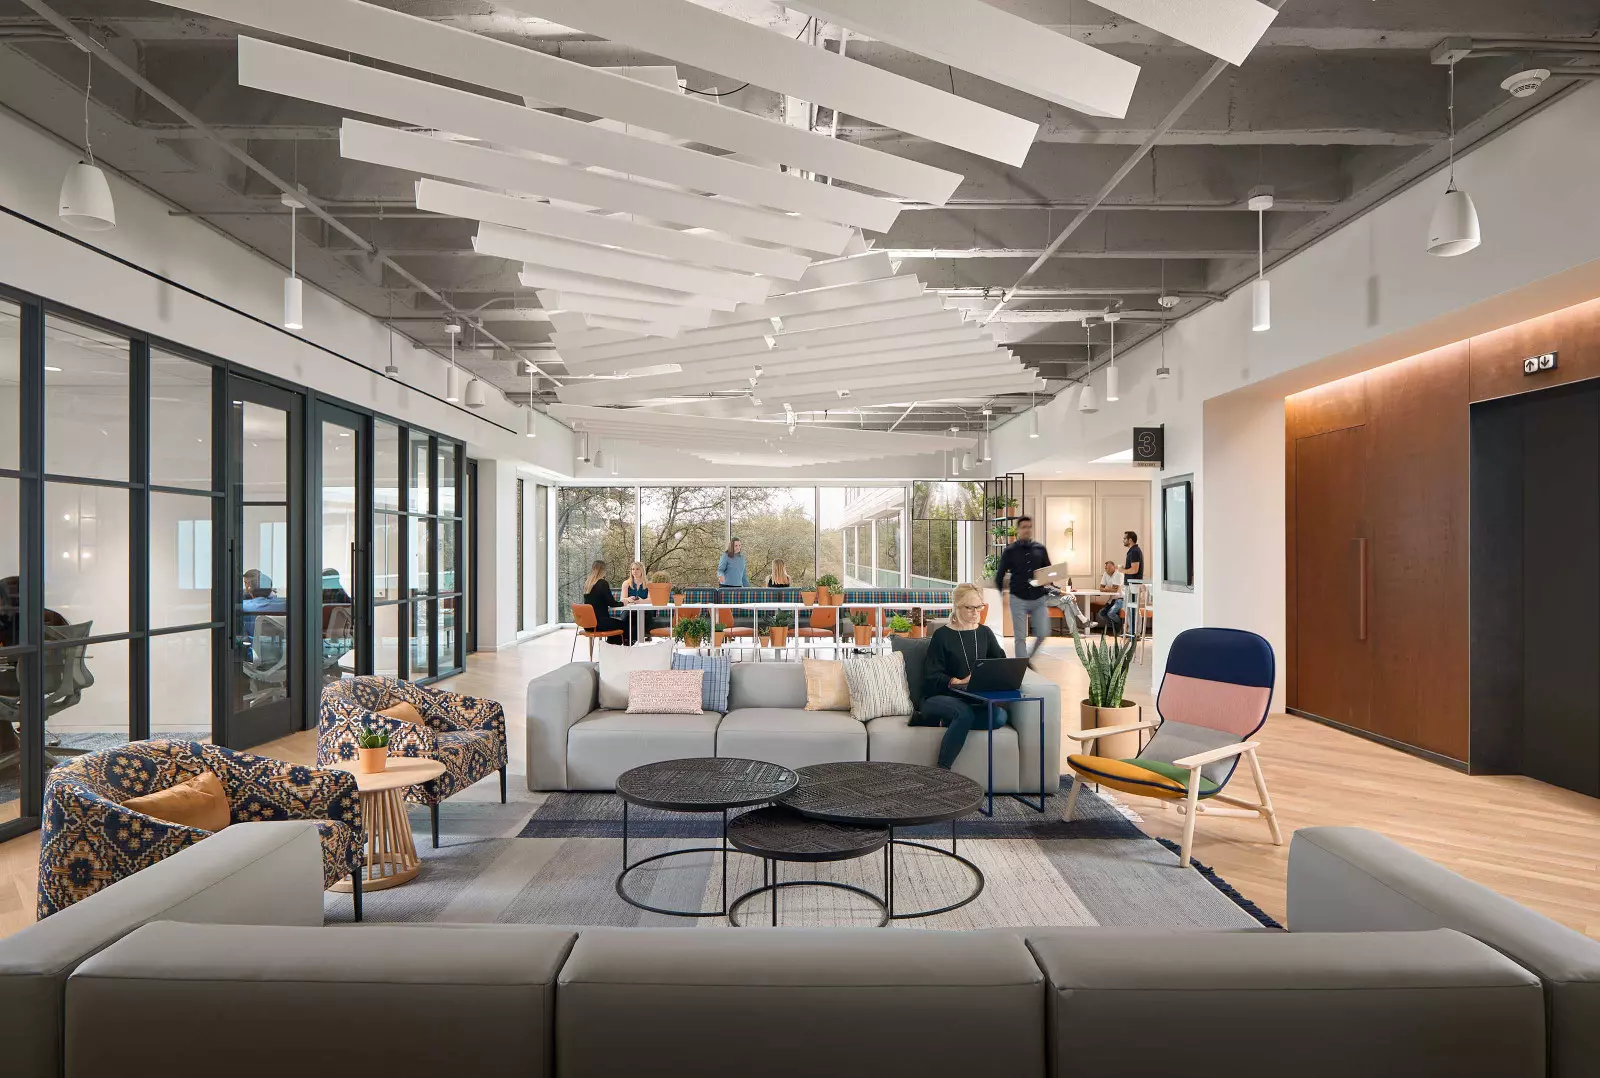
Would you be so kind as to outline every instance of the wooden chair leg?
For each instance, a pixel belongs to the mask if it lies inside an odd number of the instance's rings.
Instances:
[[[1179,857],[1180,867],[1189,867],[1199,800],[1200,781],[1202,773],[1200,768],[1196,767],[1190,771],[1184,813],[1184,822]]]
[[[1073,775],[1071,787],[1065,809],[1064,821],[1072,821],[1074,814],[1076,801],[1084,782],[1081,776]]]
[[[1256,787],[1261,814],[1268,824],[1274,844],[1281,846],[1283,843],[1281,831],[1255,750],[1253,749],[1246,753],[1247,758]]]

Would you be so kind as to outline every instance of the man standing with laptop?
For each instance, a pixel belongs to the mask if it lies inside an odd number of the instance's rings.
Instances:
[[[994,581],[996,589],[1003,593],[1007,591],[1006,579],[1009,575],[1009,601],[1015,657],[1030,658],[1049,632],[1049,590],[1032,582],[1037,572],[1051,565],[1051,560],[1045,547],[1033,539],[1033,523],[1031,517],[1024,515],[1016,521],[1016,539],[1002,551]],[[1032,648],[1027,647],[1030,623],[1034,640]]]

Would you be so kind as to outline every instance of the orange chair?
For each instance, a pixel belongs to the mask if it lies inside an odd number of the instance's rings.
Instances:
[[[570,662],[575,653],[576,641],[580,636],[589,639],[589,660],[594,661],[594,640],[623,636],[622,629],[601,630],[597,628],[596,614],[592,605],[575,603],[570,606],[577,627],[569,657]]]
[[[829,606],[815,606],[809,610],[809,625],[797,627],[797,636],[803,639],[825,639],[837,643],[837,631],[840,608]]]
[[[733,618],[733,612],[731,608],[719,608],[716,613],[716,629],[723,635],[727,637],[748,638],[755,636],[755,631],[752,627],[736,625]]]

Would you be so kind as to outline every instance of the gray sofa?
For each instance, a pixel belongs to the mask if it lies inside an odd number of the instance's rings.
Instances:
[[[572,663],[530,681],[527,692],[527,783],[532,791],[613,790],[617,776],[634,767],[663,760],[715,756],[757,759],[793,768],[824,762],[875,760],[934,765],[943,729],[909,726],[910,716],[883,717],[863,724],[846,712],[805,710],[806,691],[803,664],[791,662],[742,662],[733,664],[727,714],[673,715],[634,714],[598,708],[598,670],[590,663]],[[1034,704],[1019,707],[1020,716],[994,732],[994,792],[1038,794],[1041,754],[1044,761],[1044,793],[1059,790],[1061,707],[1059,686],[1031,672],[1024,681],[1024,691],[1044,698],[1045,720],[1043,744]],[[952,768],[984,785],[988,772],[988,736],[979,730],[971,736]]]
[[[1579,1078],[1593,1073],[1600,1014],[1600,945],[1369,832],[1340,828],[1301,830],[1290,847],[1290,932],[1040,928],[955,932],[860,929],[624,929],[502,925],[320,926],[320,849],[313,823],[238,824],[0,943],[0,1071],[24,1078],[157,1078],[216,1069],[244,1078],[325,1071],[346,1078],[436,1078],[441,1074],[693,1076],[799,1075],[1041,1078],[1124,1072],[1140,1057],[1178,1066],[1197,1054],[1244,1078],[1428,1078]]]

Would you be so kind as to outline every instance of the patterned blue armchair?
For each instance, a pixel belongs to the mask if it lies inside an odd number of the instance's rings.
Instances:
[[[420,686],[388,676],[363,676],[342,679],[324,686],[321,700],[317,758],[320,765],[356,760],[357,739],[365,725],[390,732],[389,754],[437,760],[447,768],[439,778],[407,788],[405,795],[409,802],[429,806],[433,848],[439,845],[439,803],[499,770],[501,803],[506,801],[508,755],[503,707],[498,702]],[[410,703],[424,719],[422,725],[375,714],[400,702]]]
[[[230,805],[231,822],[317,820],[322,843],[326,887],[354,873],[364,854],[361,809],[354,776],[345,772],[319,769],[191,741],[151,740],[89,753],[62,763],[50,772],[45,791],[39,864],[37,916],[42,919],[205,838],[214,832],[168,823],[123,807],[125,800],[163,790],[209,770],[219,778]]]

